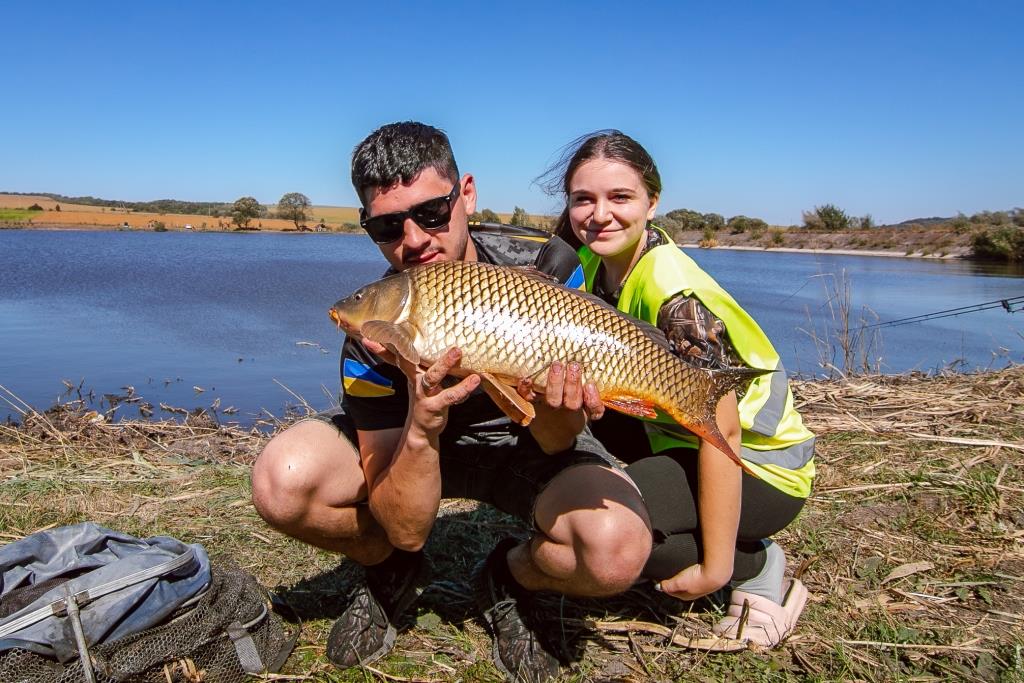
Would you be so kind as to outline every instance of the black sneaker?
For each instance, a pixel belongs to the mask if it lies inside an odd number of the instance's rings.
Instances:
[[[559,661],[542,643],[532,624],[533,601],[529,593],[515,582],[508,567],[506,557],[510,549],[519,544],[516,540],[510,538],[501,541],[489,555],[477,571],[476,599],[485,623],[493,638],[493,660],[496,667],[517,683],[540,683],[556,677],[559,672]]]
[[[370,663],[387,654],[393,647],[397,634],[396,622],[420,594],[418,589],[425,585],[429,570],[422,551],[414,552],[395,550],[383,563],[365,568],[365,581],[354,590],[350,604],[334,624],[328,637],[326,652],[329,660],[341,669]]]

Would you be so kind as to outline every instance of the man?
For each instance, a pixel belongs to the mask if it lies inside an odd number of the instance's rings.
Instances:
[[[343,349],[342,370],[345,392],[341,409],[298,422],[270,441],[253,468],[253,499],[257,510],[271,526],[302,541],[346,555],[365,567],[365,580],[330,632],[327,655],[340,668],[369,663],[389,652],[397,635],[395,625],[427,578],[422,548],[430,532],[442,497],[465,497],[487,502],[523,520],[535,531],[527,543],[505,538],[488,556],[477,575],[478,600],[495,642],[495,664],[514,680],[539,681],[558,674],[557,654],[539,640],[530,623],[531,592],[547,589],[578,596],[607,596],[628,589],[640,574],[652,545],[643,499],[600,444],[585,429],[586,417],[603,411],[593,385],[582,384],[577,363],[555,364],[548,371],[548,393],[536,402],[537,416],[528,429],[512,424],[478,387],[480,379],[474,374],[447,388],[442,381],[459,362],[459,349],[451,349],[430,368],[405,376],[380,345],[348,339]],[[509,229],[469,230],[468,217],[476,208],[474,176],[459,174],[446,134],[425,124],[406,122],[381,127],[356,147],[352,160],[352,181],[362,203],[361,223],[395,272],[431,262],[458,260],[532,266],[564,280],[580,273],[576,253],[561,240]]]

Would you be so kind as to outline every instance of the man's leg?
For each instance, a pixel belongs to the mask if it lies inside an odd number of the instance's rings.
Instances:
[[[494,641],[494,661],[513,681],[534,683],[551,679],[559,674],[560,645],[549,641],[533,605],[532,591],[551,590],[578,596],[608,596],[628,589],[638,577],[650,551],[651,538],[642,497],[596,440],[586,434],[579,436],[575,452],[550,456],[522,441],[513,443],[511,449],[489,449],[490,475],[471,478],[479,483],[493,477],[492,485],[483,485],[471,492],[534,525],[535,537],[524,543],[506,538],[490,553],[477,576],[477,600]]]
[[[417,595],[417,588],[425,581],[426,565],[422,554],[395,550],[363,502],[367,495],[365,479],[360,465],[354,428],[339,410],[297,423],[270,441],[253,468],[253,501],[261,516],[275,529],[318,547],[342,553],[365,567],[365,580],[356,586],[344,611],[333,626],[327,641],[327,657],[341,668],[367,664],[386,654],[393,646],[397,632],[396,624]]]
[[[273,438],[266,446],[253,467],[252,476],[253,502],[258,512],[269,525],[285,534],[324,549],[343,553],[360,564],[370,565],[379,563],[391,553],[392,548],[383,530],[362,503],[367,497],[366,482],[362,471],[356,446],[334,425],[319,419],[310,419],[299,422]]]

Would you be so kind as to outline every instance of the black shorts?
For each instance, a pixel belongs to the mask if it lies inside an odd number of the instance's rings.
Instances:
[[[622,467],[608,451],[586,430],[577,437],[574,448],[554,455],[544,454],[526,427],[513,427],[492,431],[477,431],[447,438],[443,432],[440,442],[440,463],[442,483],[442,498],[465,498],[487,503],[534,526],[534,507],[537,498],[556,475],[572,467],[583,465],[599,465],[622,472]],[[354,445],[358,446],[357,432],[351,418],[339,407],[308,417],[332,425]]]

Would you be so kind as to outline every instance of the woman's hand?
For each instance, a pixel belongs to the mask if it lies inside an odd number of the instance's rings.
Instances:
[[[556,361],[548,368],[543,396],[539,396],[534,390],[532,380],[528,378],[522,379],[517,388],[520,395],[533,403],[537,413],[529,428],[532,435],[545,453],[551,454],[563,451],[571,447],[575,438],[584,428],[588,419],[600,419],[605,411],[595,384],[583,381],[581,365],[575,362],[564,364]]]
[[[723,587],[730,579],[729,573],[709,571],[703,564],[696,564],[688,567],[671,578],[659,582],[654,586],[659,590],[682,600],[692,601],[709,594]]]

